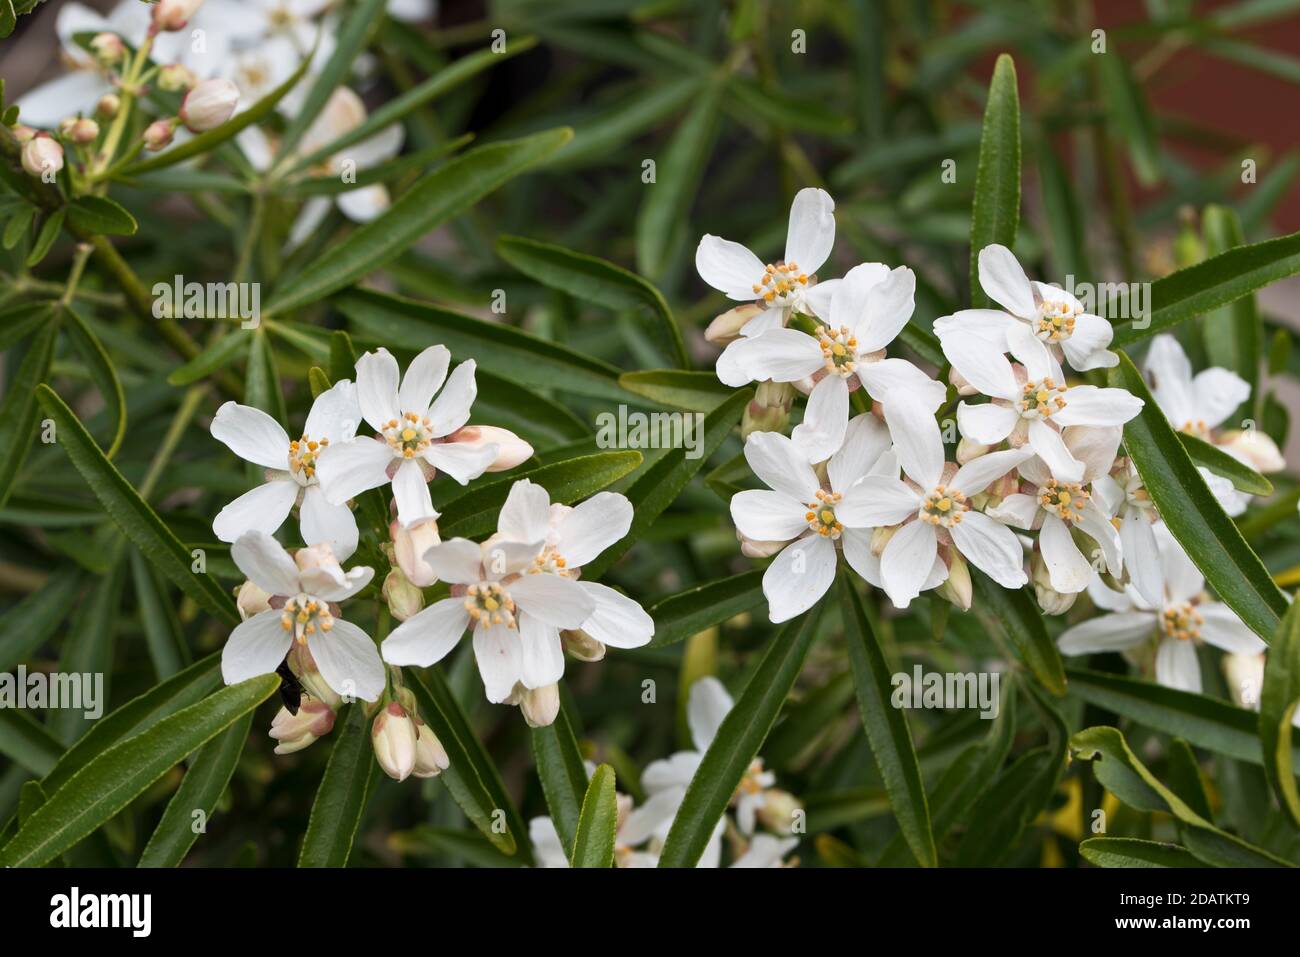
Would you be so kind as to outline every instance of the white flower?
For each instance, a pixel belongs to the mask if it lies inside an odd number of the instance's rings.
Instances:
[[[1110,474],[1096,478],[1092,487],[1098,506],[1118,524],[1126,577],[1152,608],[1162,601],[1163,582],[1159,572],[1159,556],[1154,529],[1159,517],[1149,493],[1136,469],[1128,459],[1120,459]]]
[[[1067,387],[1060,365],[1024,323],[1008,325],[1003,343],[976,330],[950,329],[942,340],[943,351],[955,370],[980,392],[994,400],[983,404],[959,403],[957,418],[962,437],[987,446],[1007,440],[1015,447],[1027,443],[1061,482],[1080,482],[1086,466],[1072,455],[1060,432],[1066,427],[1107,428],[1122,425],[1140,412],[1143,402],[1123,389],[1084,386]],[[1009,350],[1020,366],[1013,366],[1003,353]]]
[[[404,525],[436,517],[427,484],[438,469],[446,472],[462,485],[482,474],[496,459],[496,445],[472,446],[449,440],[467,422],[476,393],[474,360],[463,362],[448,376],[450,353],[442,344],[425,348],[412,362],[399,384],[399,363],[385,348],[365,354],[357,361],[357,394],[362,416],[378,435],[333,443],[317,459],[316,470],[327,500],[339,505],[363,492],[391,482],[400,522]]]
[[[391,664],[426,667],[444,658],[471,625],[476,658],[488,700],[500,704],[511,698],[517,683],[531,689],[553,684],[563,675],[564,661],[559,629],[582,627],[594,610],[594,602],[575,580],[535,571],[534,561],[544,542],[521,543],[504,541],[479,544],[458,537],[435,545],[426,552],[426,560],[440,579],[452,585],[452,597],[436,602],[398,627],[383,643],[383,658]]]
[[[361,223],[370,222],[382,214],[390,206],[390,196],[384,184],[373,183],[328,196],[313,196],[305,202],[291,229],[287,245],[292,249],[316,232],[334,204],[352,221]],[[367,116],[365,105],[357,94],[347,87],[338,87],[307,130],[295,150],[296,155],[307,156],[329,145],[364,122]],[[404,129],[400,123],[395,123],[323,160],[319,176],[340,177],[346,172],[355,176],[396,156],[404,143]],[[271,168],[275,157],[272,142],[256,125],[247,127],[238,134],[237,141],[254,170],[265,171]]]
[[[616,797],[618,810],[615,843],[615,866],[621,868],[652,868],[658,865],[662,837],[658,836],[670,822],[677,809],[661,798],[652,798],[640,807],[634,807],[631,797],[620,793]],[[568,868],[570,864],[552,817],[536,817],[529,821],[529,834],[538,866],[545,868]],[[648,842],[650,846],[643,849],[637,849]]]
[[[222,542],[233,542],[250,529],[272,534],[278,530],[296,504],[300,506],[301,537],[307,545],[330,544],[339,560],[346,560],[355,550],[359,539],[355,519],[346,504],[333,504],[326,499],[315,472],[321,453],[333,444],[354,438],[360,413],[353,383],[344,379],[316,398],[305,422],[303,435],[292,441],[278,422],[264,411],[229,401],[220,407],[211,425],[211,434],[242,459],[266,469],[267,482],[227,504],[214,520],[213,531]]]
[[[272,597],[272,608],[239,624],[230,635],[222,654],[222,674],[227,685],[275,672],[295,642],[306,645],[327,685],[339,695],[373,701],[385,690],[385,670],[375,644],[363,630],[338,616],[337,603],[354,596],[372,580],[373,569],[361,566],[344,573],[328,546],[300,550],[294,558],[265,531],[246,531],[232,546],[231,557],[243,573]]]
[[[823,189],[805,188],[797,193],[791,208],[784,259],[766,266],[753,252],[741,244],[708,234],[701,239],[696,252],[696,268],[703,281],[735,301],[756,301],[765,307],[761,314],[749,320],[739,331],[741,338],[724,349],[718,360],[717,371],[720,381],[737,387],[753,380],[737,362],[739,353],[736,348],[743,339],[784,325],[792,311],[817,313],[808,296],[809,289],[814,287],[816,271],[827,261],[835,241],[834,201]]]
[[[950,330],[966,330],[979,325],[986,333],[994,334],[1014,323],[1028,329],[1036,338],[1052,347],[1058,347],[1071,367],[1079,371],[1113,367],[1118,363],[1118,356],[1107,348],[1114,334],[1110,323],[1101,317],[1088,313],[1074,296],[1057,286],[1029,280],[1014,254],[1004,246],[993,244],[981,250],[978,259],[979,280],[984,292],[1007,311],[981,309],[965,310],[936,320],[933,328],[942,341]]]
[[[746,850],[729,865],[734,868],[778,868],[784,866],[784,859],[799,843],[797,838],[776,836],[764,833],[754,834]]]
[[[1157,404],[1175,429],[1212,443],[1247,466],[1262,471],[1276,471],[1286,466],[1277,447],[1269,436],[1256,428],[1219,433],[1218,429],[1241,403],[1249,399],[1251,390],[1247,382],[1230,370],[1213,367],[1193,375],[1189,359],[1175,337],[1163,333],[1153,338],[1144,366],[1147,377],[1153,381],[1152,392]],[[1216,498],[1229,515],[1240,515],[1252,497],[1235,489],[1228,480],[1200,468]]]
[[[1162,523],[1156,527],[1161,600],[1151,605],[1132,586],[1122,595],[1097,585],[1088,589],[1095,602],[1111,612],[1067,629],[1057,640],[1061,654],[1077,655],[1133,649],[1159,634],[1155,660],[1155,679],[1162,685],[1196,693],[1201,692],[1201,676],[1195,645],[1200,640],[1234,654],[1261,654],[1267,646],[1227,606],[1203,596],[1204,578],[1166,527]]]
[[[849,423],[841,447],[831,455],[826,467],[827,482],[820,481],[812,463],[816,460],[799,441],[774,432],[755,432],[748,437],[744,452],[749,466],[770,490],[746,490],[734,494],[729,507],[738,532],[751,542],[788,543],[763,575],[763,586],[772,622],[783,622],[803,613],[825,595],[835,578],[837,546],[851,567],[871,583],[879,584],[878,563],[870,550],[873,523],[862,518],[871,505],[871,491],[857,484],[868,474],[897,475],[897,461],[889,452],[891,440],[888,429],[872,415],[864,412]]]
[[[583,566],[626,535],[634,518],[631,502],[620,493],[600,492],[574,507],[550,503],[548,490],[526,479],[515,482],[499,516],[497,541],[529,542],[543,540],[530,570],[577,580]],[[591,615],[575,630],[604,646],[635,648],[647,644],[653,636],[654,623],[638,602],[604,584],[578,580],[577,584],[594,606]]]
[[[885,527],[898,525],[880,555],[879,582],[897,608],[905,608],[921,591],[941,584],[946,572],[936,580],[939,545],[950,546],[1004,587],[1017,589],[1027,583],[1020,542],[1011,530],[982,512],[973,510],[969,500],[1032,455],[1030,448],[984,454],[959,467],[945,461],[941,433],[932,415],[907,402],[884,407],[895,449],[908,482],[893,476],[868,476],[854,489],[856,506],[849,517],[859,527]]]
[[[904,401],[919,403],[933,413],[944,400],[946,388],[906,360],[885,357],[885,350],[911,318],[914,307],[915,273],[904,265],[891,270],[881,263],[865,263],[851,269],[842,280],[817,287],[831,287],[829,306],[815,336],[792,328],[775,327],[730,345],[735,363],[752,379],[793,383],[811,377],[816,381],[810,396],[830,393],[823,400],[829,408],[842,410],[840,418],[847,417],[850,392],[861,384],[872,398],[885,403],[892,396]]]
[[[997,505],[987,508],[987,514],[1009,525],[1025,529],[1039,529],[1038,547],[1049,572],[1051,588],[1060,594],[1076,594],[1086,589],[1098,556],[1112,575],[1120,575],[1122,566],[1120,537],[1107,512],[1094,500],[1088,486],[1096,476],[1085,473],[1081,484],[1056,481],[1041,459],[1034,457],[1019,464],[1019,472],[1028,485],[1024,490],[1006,497]],[[1080,548],[1072,532],[1076,530],[1095,544],[1086,555]]]

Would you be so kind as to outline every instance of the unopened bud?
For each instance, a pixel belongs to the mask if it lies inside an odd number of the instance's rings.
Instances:
[[[125,46],[120,36],[110,32],[101,32],[93,37],[89,44],[91,52],[99,63],[106,66],[112,65],[121,60],[125,53]]]
[[[21,156],[22,167],[30,176],[39,177],[58,173],[64,167],[64,151],[62,146],[47,134],[39,133],[23,145]]]
[[[237,594],[237,606],[242,620],[246,620],[270,609],[270,594],[248,579],[240,587]]]
[[[153,8],[153,24],[159,31],[177,31],[183,28],[194,15],[202,4],[202,0],[160,0]]]
[[[71,125],[67,134],[74,143],[85,145],[93,142],[99,136],[99,126],[94,120],[87,118],[78,118]]]
[[[557,684],[551,684],[535,689],[523,689],[519,697],[519,706],[527,724],[531,727],[548,727],[554,722],[558,714],[560,702]]]
[[[331,569],[337,568],[339,564],[331,545],[327,543],[321,543],[297,550],[294,555],[294,561],[300,571],[305,572],[320,568]]]
[[[469,425],[458,430],[447,439],[448,442],[461,443],[473,448],[478,448],[488,445],[495,445],[497,449],[496,458],[488,468],[487,472],[498,472],[513,468],[529,459],[534,453],[533,447],[510,430],[498,427]]]
[[[802,803],[791,794],[783,790],[773,788],[766,790],[764,796],[764,802],[756,811],[757,820],[767,829],[778,834],[789,835],[793,832],[796,815],[803,807]]]
[[[217,78],[202,81],[192,88],[185,96],[180,106],[179,115],[182,121],[191,132],[203,132],[221,125],[233,115],[239,99],[239,90],[229,79]]]
[[[384,580],[381,591],[392,615],[397,621],[405,621],[419,612],[424,606],[424,597],[421,589],[412,584],[401,571],[399,567],[391,570]]]
[[[438,580],[432,568],[423,558],[428,550],[441,542],[435,518],[415,522],[405,528],[395,519],[389,528],[395,558],[402,573],[410,583],[419,588],[429,587]]]
[[[387,775],[399,781],[405,780],[414,770],[416,760],[417,736],[416,726],[400,703],[395,701],[389,703],[376,717],[372,725],[372,743],[376,758]]]
[[[972,605],[973,586],[968,566],[964,558],[953,548],[950,553],[943,556],[949,563],[949,573],[947,579],[934,590],[936,594],[962,611],[968,611]]]
[[[1256,428],[1246,430],[1232,430],[1224,432],[1217,445],[1234,456],[1247,462],[1258,472],[1267,474],[1280,471],[1285,468],[1286,464],[1276,443],[1268,434]]]
[[[20,145],[25,144],[33,139],[36,135],[37,131],[31,127],[21,124],[16,124],[11,129],[12,134]]]
[[[740,330],[750,321],[765,311],[765,307],[752,303],[746,303],[717,316],[711,321],[704,334],[706,340],[711,343],[724,346],[740,338]]]
[[[343,704],[341,696],[325,681],[307,645],[299,642],[294,642],[287,656],[288,666],[306,692],[319,699],[336,712]]]
[[[794,387],[788,383],[760,382],[757,387],[754,399],[747,404],[743,417],[741,434],[743,439],[753,432],[765,431],[782,432],[788,423],[795,393]]]
[[[119,95],[112,93],[107,93],[100,98],[97,104],[96,111],[98,115],[107,118],[112,118],[117,114],[121,107],[121,101]]]
[[[880,557],[891,539],[898,530],[900,526],[884,526],[873,529],[870,541],[870,550],[874,556]]]
[[[309,695],[303,695],[300,701],[297,714],[293,714],[282,707],[273,720],[270,735],[279,742],[273,751],[278,754],[289,754],[303,749],[332,730],[336,716],[334,710],[323,702]]]
[[[970,396],[979,394],[979,390],[971,384],[953,366],[949,373],[949,380],[960,396]]]
[[[156,152],[162,150],[171,143],[174,135],[174,126],[171,120],[162,119],[153,122],[145,130],[143,136],[145,148],[150,151]]]
[[[741,552],[745,557],[758,559],[770,557],[781,551],[789,543],[785,541],[767,541],[750,539],[737,531],[736,535],[741,545]]]
[[[449,767],[449,757],[437,737],[425,722],[416,720],[417,734],[416,755],[413,773],[416,777],[423,778],[435,777]]]
[[[1078,597],[1077,593],[1060,593],[1051,586],[1050,572],[1040,554],[1036,552],[1031,561],[1032,582],[1040,609],[1047,615],[1062,615],[1071,608]]]
[[[194,73],[181,63],[173,63],[162,67],[159,74],[158,85],[160,89],[169,92],[175,92],[192,89],[197,84],[197,78]]]
[[[602,661],[606,653],[606,646],[581,629],[562,630],[560,635],[564,651],[577,660],[588,662]]]
[[[967,439],[963,437],[958,443],[955,455],[957,462],[962,465],[989,452],[990,446]]]

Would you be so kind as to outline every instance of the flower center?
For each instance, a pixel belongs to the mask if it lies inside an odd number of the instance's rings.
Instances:
[[[737,793],[759,794],[770,784],[770,777],[765,773],[763,759],[755,758],[747,768],[738,786]]]
[[[856,339],[847,327],[842,327],[837,331],[824,326],[818,335],[819,342],[824,359],[824,367],[828,373],[847,377],[855,372],[858,356]]]
[[[1058,386],[1051,377],[1040,380],[1030,380],[1025,383],[1019,407],[1022,418],[1031,419],[1045,419],[1066,406],[1064,395],[1067,386],[1063,383]]]
[[[312,440],[305,433],[300,439],[291,441],[289,447],[289,465],[292,475],[303,484],[309,484],[314,481],[316,463],[319,456],[329,443],[328,439]]]
[[[808,276],[800,271],[796,262],[768,264],[759,282],[754,283],[752,287],[754,293],[770,304],[783,303],[796,292],[808,284]]]
[[[970,506],[961,490],[948,490],[945,485],[938,485],[924,499],[918,513],[920,519],[933,525],[950,528],[961,522],[963,513],[970,510]]]
[[[1039,489],[1038,498],[1041,507],[1047,511],[1055,514],[1064,521],[1075,523],[1082,519],[1082,510],[1090,498],[1090,493],[1079,484],[1059,482],[1053,479]]]
[[[540,573],[554,574],[563,577],[569,577],[571,571],[567,566],[567,561],[554,546],[548,545],[533,559],[533,567],[527,570],[529,574]]]
[[[1178,604],[1166,607],[1161,614],[1160,623],[1161,630],[1170,637],[1181,640],[1190,640],[1200,637],[1200,627],[1204,621],[1203,617],[1190,602],[1183,602]]]
[[[408,459],[420,454],[432,444],[431,426],[427,416],[422,416],[412,412],[407,412],[399,419],[390,420],[384,427],[382,431],[383,438],[396,454]]]
[[[1043,301],[1039,306],[1039,317],[1033,324],[1034,333],[1040,340],[1048,342],[1059,342],[1069,338],[1073,333],[1078,312],[1074,307],[1064,302]]]
[[[306,642],[307,637],[319,631],[325,633],[333,629],[334,619],[330,612],[328,603],[304,594],[300,594],[295,598],[288,599],[282,609],[281,626],[285,631],[292,632],[296,641],[301,644]]]
[[[469,586],[466,591],[466,599],[464,605],[472,621],[486,626],[503,624],[510,629],[516,628],[515,605],[508,592],[497,582]]]
[[[843,528],[842,524],[837,520],[834,507],[842,498],[841,493],[831,493],[818,489],[815,501],[808,503],[808,511],[805,516],[811,530],[816,531],[819,535],[836,540],[840,538]]]
[[[1125,485],[1125,500],[1128,505],[1136,508],[1147,509],[1154,509],[1154,504],[1141,477],[1136,475],[1130,477]]]
[[[1204,420],[1187,420],[1180,426],[1179,431],[1207,441],[1210,441],[1210,428]]]

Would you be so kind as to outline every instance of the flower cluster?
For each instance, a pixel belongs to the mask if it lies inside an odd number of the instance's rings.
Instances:
[[[641,780],[647,799],[638,807],[630,796],[618,794],[618,823],[615,842],[615,866],[632,868],[657,866],[661,849],[700,762],[734,704],[722,683],[712,676],[696,680],[688,694],[687,717],[694,750],[680,752],[647,765]],[[705,868],[720,867],[725,837],[733,867],[761,868],[792,866],[798,862],[786,858],[799,842],[793,835],[802,831],[803,806],[792,795],[775,787],[775,774],[764,769],[762,758],[754,758],[730,803],[731,813],[720,818],[697,865]],[[551,817],[537,817],[529,822],[530,839],[542,867],[569,867],[568,856]]]
[[[318,395],[296,440],[267,412],[228,401],[212,420],[211,433],[241,458],[265,470],[265,482],[221,509],[212,527],[248,580],[238,591],[242,623],[233,631],[222,655],[226,683],[287,669],[303,692],[301,700],[288,703],[271,728],[281,754],[304,747],[331,729],[339,704],[358,698],[370,703],[376,756],[391,777],[429,776],[446,767],[446,756],[402,682],[401,665],[427,667],[446,656],[468,629],[473,632],[474,652],[489,701],[518,705],[530,725],[549,725],[558,712],[565,653],[585,662],[601,659],[607,646],[632,649],[650,642],[654,623],[638,603],[607,585],[581,579],[582,567],[628,533],[633,517],[632,505],[621,493],[601,492],[574,506],[551,502],[547,489],[524,478],[511,484],[494,534],[481,543],[462,538],[441,541],[429,484],[444,472],[462,486],[488,472],[511,469],[533,456],[532,446],[506,429],[468,424],[477,386],[472,359],[452,369],[449,350],[436,344],[418,354],[403,375],[395,358],[381,347],[356,362],[356,383],[343,379]],[[375,576],[373,567],[341,568],[362,540],[352,506],[359,495],[391,488],[390,524],[367,534],[385,539],[374,547],[393,565],[377,596],[401,624],[378,647],[365,631],[343,618],[340,603],[363,594]],[[272,537],[296,509],[303,547],[291,554]],[[425,589],[449,589],[447,596],[425,608]],[[357,434],[363,422],[373,434]]]
[[[842,560],[901,609],[929,589],[965,610],[972,606],[971,564],[1005,589],[1032,584],[1043,612],[1063,615],[1086,590],[1107,614],[1065,630],[1060,643],[1065,654],[1135,648],[1160,634],[1153,668],[1161,683],[1200,690],[1194,642],[1199,639],[1240,654],[1258,654],[1264,645],[1229,609],[1203,596],[1203,580],[1163,525],[1132,464],[1120,452],[1124,424],[1140,413],[1144,402],[1125,390],[1088,384],[1078,374],[1116,365],[1111,326],[1064,289],[1029,279],[1010,249],[992,244],[978,254],[978,281],[996,308],[965,309],[933,321],[956,396],[910,361],[888,355],[892,343],[913,318],[915,277],[908,267],[861,263],[839,279],[817,279],[834,242],[833,201],[823,190],[804,189],[793,200],[784,260],[766,264],[742,245],[705,235],[695,260],[700,277],[733,300],[753,300],[713,320],[707,337],[725,346],[716,367],[724,384],[761,383],[746,425],[745,459],[766,488],[740,491],[731,500],[732,515],[745,555],[774,558],[762,579],[771,621],[781,623],[806,611],[826,595]],[[1208,440],[1254,468],[1269,472],[1283,466],[1275,444],[1255,432],[1218,432],[1225,419],[1249,394],[1249,386],[1227,370],[1211,369],[1193,378],[1186,358],[1170,336],[1157,336],[1147,362],[1157,402],[1176,427]],[[1204,472],[1226,508],[1239,513],[1245,498],[1225,480]],[[959,440],[950,461],[938,418],[952,412]],[[802,421],[784,435],[793,392],[808,396]],[[851,418],[851,395],[861,388],[869,398]]]

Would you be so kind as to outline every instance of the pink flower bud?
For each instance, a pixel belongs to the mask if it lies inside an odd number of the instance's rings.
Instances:
[[[416,777],[423,778],[435,777],[449,766],[449,757],[439,740],[429,727],[421,721],[417,721],[417,733],[416,758],[413,773]]]
[[[107,93],[100,98],[97,104],[96,111],[99,115],[110,118],[116,115],[121,106],[120,98],[117,94],[111,93]]]
[[[192,89],[197,83],[197,78],[194,73],[181,63],[174,63],[163,66],[159,73],[158,85],[160,89],[169,92],[173,92]]]
[[[399,781],[405,780],[415,768],[418,736],[415,725],[401,704],[395,701],[389,703],[376,717],[372,726],[372,743],[377,760],[386,774]]]
[[[497,472],[513,468],[522,463],[532,456],[534,451],[532,446],[509,430],[500,427],[467,425],[450,436],[447,441],[466,444],[476,449],[491,444],[497,446],[497,457],[486,471]]]
[[[279,742],[274,750],[278,754],[289,754],[303,749],[332,730],[336,716],[334,711],[323,702],[308,695],[303,695],[296,715],[292,714],[285,708],[281,708],[273,720],[270,736]]]
[[[48,174],[55,174],[64,167],[64,154],[63,147],[46,133],[38,133],[23,146],[21,156],[22,166],[27,173],[35,177],[41,177]]]
[[[332,570],[340,567],[332,548],[328,543],[323,543],[296,550],[294,556],[295,562],[299,570],[304,572],[320,568]]]
[[[121,38],[117,34],[109,32],[103,32],[96,35],[90,42],[90,48],[96,59],[103,65],[111,65],[121,60],[125,53],[125,46]]]
[[[155,152],[162,150],[172,142],[174,131],[173,123],[169,120],[157,120],[148,126],[143,135],[144,143],[147,150]]]
[[[184,96],[179,112],[180,119],[191,132],[203,132],[221,125],[233,115],[239,99],[239,90],[230,80],[220,78],[205,80],[199,83]]]
[[[551,684],[535,689],[529,689],[517,684],[508,702],[518,704],[527,724],[531,727],[545,727],[551,725],[558,715],[560,704],[557,684]]]
[[[399,568],[391,570],[384,580],[381,591],[393,617],[398,621],[405,621],[419,612],[424,606],[424,598],[421,590],[410,582]]]
[[[736,307],[714,318],[706,329],[704,335],[707,341],[716,345],[726,345],[740,337],[740,331],[748,322],[763,312],[765,308],[751,302]]]
[[[12,129],[12,133],[19,144],[25,144],[33,139],[36,135],[37,131],[31,127],[21,124],[16,124]]]
[[[393,542],[395,558],[403,574],[410,583],[419,588],[428,587],[436,582],[437,578],[432,569],[424,559],[424,555],[432,546],[440,543],[436,519],[426,519],[403,529],[395,519],[390,525],[390,536]]]
[[[71,140],[75,143],[83,145],[91,143],[99,136],[99,126],[94,120],[87,118],[79,118],[71,124],[68,134]]]
[[[202,0],[160,0],[153,8],[153,23],[156,29],[163,31],[176,31],[182,29],[202,4]]]

